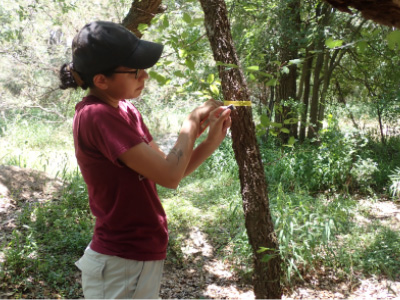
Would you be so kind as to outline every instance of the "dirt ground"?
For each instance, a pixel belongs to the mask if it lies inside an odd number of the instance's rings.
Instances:
[[[252,287],[248,282],[244,282],[233,273],[229,265],[216,258],[214,249],[208,242],[207,236],[197,228],[193,228],[189,238],[183,248],[184,256],[190,258],[184,266],[179,266],[167,261],[163,278],[160,298],[167,299],[175,298],[198,299],[254,299]],[[18,213],[24,205],[30,205],[36,202],[51,201],[55,191],[61,188],[62,183],[49,177],[45,174],[37,171],[10,166],[0,166],[0,245],[6,245],[15,226]],[[400,281],[392,281],[381,278],[371,278],[359,281],[357,283],[335,282],[334,277],[328,275],[312,279],[295,287],[292,291],[286,291],[282,299],[400,299]],[[390,201],[375,202],[359,200],[362,205],[370,211],[371,218],[378,218],[386,225],[396,230],[400,230],[400,206]],[[0,266],[4,258],[3,247],[0,251]],[[372,221],[361,216],[359,222],[369,222]],[[0,290],[0,299],[5,297]]]

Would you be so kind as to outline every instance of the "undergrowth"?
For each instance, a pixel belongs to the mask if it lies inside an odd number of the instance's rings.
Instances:
[[[9,290],[13,286],[15,290],[14,298],[54,298],[58,297],[67,298],[74,298],[81,297],[80,285],[76,280],[76,269],[73,264],[81,255],[91,238],[93,225],[93,219],[89,212],[86,188],[81,177],[77,171],[73,176],[65,179],[68,183],[57,198],[51,202],[39,203],[24,206],[17,220],[17,227],[13,232],[12,239],[5,250],[5,261],[0,274],[3,291]]]
[[[387,140],[386,146],[368,136],[341,133],[336,124],[332,124],[321,135],[319,143],[306,143],[290,148],[277,147],[273,139],[259,143],[268,184],[270,206],[276,233],[279,240],[282,263],[282,283],[288,287],[322,266],[333,271],[345,280],[361,274],[365,276],[382,275],[394,279],[399,279],[400,261],[400,235],[377,220],[368,226],[357,224],[355,216],[360,213],[354,194],[369,195],[376,198],[383,193],[388,198],[399,195],[393,192],[400,164],[400,140],[397,136]],[[90,241],[94,221],[89,211],[86,188],[79,171],[58,167],[56,174],[64,180],[65,187],[56,200],[40,204],[25,206],[19,215],[17,226],[5,251],[5,261],[0,272],[0,284],[3,291],[12,288],[12,297],[19,298],[29,295],[39,298],[75,298],[82,297],[81,289],[76,278],[80,275],[74,264]],[[188,258],[183,249],[191,231],[196,227],[206,234],[218,257],[228,263],[241,276],[250,278],[252,270],[252,250],[249,245],[245,227],[238,170],[230,138],[227,137],[216,152],[190,176],[184,179],[176,190],[158,189],[169,220],[170,238],[167,261],[173,264],[183,264]],[[65,128],[49,123],[38,123],[10,145],[7,138],[10,133],[21,130],[25,123],[20,120],[13,122],[4,122],[1,143],[9,146],[2,154],[2,163],[42,169],[44,163],[48,168],[54,162],[50,159],[39,164],[30,160],[29,152],[13,155],[11,149],[16,146],[28,150],[44,148],[72,150],[70,142],[58,139],[57,128]]]

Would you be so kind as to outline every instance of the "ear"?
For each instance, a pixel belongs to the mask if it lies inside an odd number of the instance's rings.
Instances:
[[[94,76],[93,79],[94,86],[102,90],[106,90],[108,87],[108,81],[106,76],[102,74],[98,74]]]

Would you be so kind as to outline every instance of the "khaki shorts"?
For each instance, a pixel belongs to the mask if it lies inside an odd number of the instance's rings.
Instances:
[[[144,299],[158,299],[163,269],[164,261],[136,261],[98,253],[87,247],[84,254],[75,264],[82,272],[82,286],[84,295],[86,299],[125,299],[129,298]]]

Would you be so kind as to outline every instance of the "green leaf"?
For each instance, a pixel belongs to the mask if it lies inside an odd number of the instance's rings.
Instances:
[[[342,46],[343,42],[343,40],[335,40],[331,37],[329,38],[325,41],[325,45],[329,48],[333,49],[334,48]]]
[[[183,19],[186,23],[190,24],[192,21],[192,20],[191,16],[187,13],[185,12],[183,15]]]
[[[246,70],[251,71],[259,71],[259,66],[249,66],[251,67],[247,67]]]
[[[285,120],[284,119],[284,124],[288,125],[288,124],[292,125],[290,124],[295,124],[299,121],[298,120],[297,118],[290,118]]]
[[[164,85],[167,83],[168,79],[164,76],[154,71],[149,71],[149,73],[150,77],[156,79],[159,84]]]
[[[364,53],[368,46],[368,43],[365,41],[361,41],[356,44],[357,49],[359,52],[360,53]]]
[[[214,74],[209,74],[207,78],[207,83],[209,84],[213,83],[215,78]]]
[[[166,66],[170,65],[175,62],[171,61],[163,61],[163,63],[162,64]]]
[[[187,57],[188,53],[187,52],[185,49],[179,49],[178,51],[179,57],[183,58]]]
[[[189,58],[188,57],[185,61],[185,64],[190,70],[194,71],[195,69],[195,63]]]
[[[266,86],[276,86],[276,85],[278,81],[276,78],[274,78],[270,79],[270,80],[266,82]]]
[[[289,74],[290,70],[289,69],[287,66],[284,66],[282,69],[282,73],[287,74]]]
[[[186,77],[182,71],[178,70],[179,71],[176,71],[173,73],[175,76],[183,78]]]
[[[278,137],[278,132],[274,131],[270,131],[270,133],[271,135],[276,137],[277,135]]]
[[[282,145],[285,147],[293,147],[294,144],[296,140],[295,140],[294,136],[291,136],[288,141],[288,144]]]
[[[169,20],[167,15],[164,15],[165,17],[163,21],[163,26],[164,28],[168,28],[169,26]]]
[[[290,130],[286,128],[281,128],[281,132],[285,133],[290,134]]]
[[[183,31],[181,34],[182,39],[184,40],[188,38],[189,36],[189,32],[187,31]]]
[[[270,125],[277,128],[282,128],[283,125],[281,123],[271,122]]]
[[[395,50],[397,48],[395,47],[400,48],[400,32],[399,30],[395,30],[388,34],[387,39],[388,45],[391,50]]]
[[[211,92],[216,95],[219,95],[219,89],[215,84],[211,84],[210,87]]]
[[[261,124],[265,127],[266,127],[270,125],[270,121],[268,117],[265,115],[261,115],[260,122],[261,120]]]
[[[257,253],[260,253],[271,250],[272,251],[276,250],[275,249],[263,247],[260,247],[258,251],[257,249]]]
[[[262,72],[260,70],[259,74],[266,77],[270,78],[274,76],[268,73]]]
[[[141,32],[145,31],[149,26],[147,25],[149,24],[146,24],[142,23],[138,25],[137,29]]]

